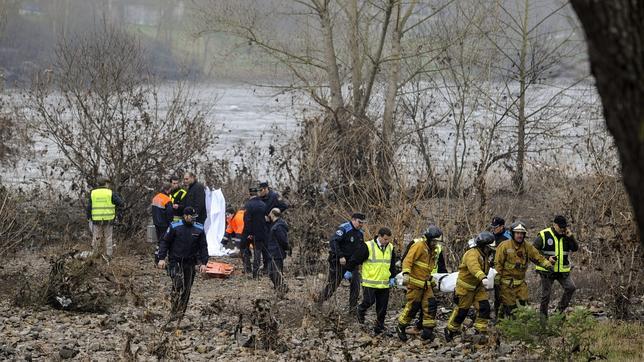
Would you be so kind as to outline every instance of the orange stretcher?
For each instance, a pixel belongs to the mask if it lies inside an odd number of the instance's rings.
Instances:
[[[211,261],[207,263],[206,268],[207,268],[205,274],[207,277],[220,278],[226,278],[230,276],[234,270],[234,266],[230,264],[219,262]]]

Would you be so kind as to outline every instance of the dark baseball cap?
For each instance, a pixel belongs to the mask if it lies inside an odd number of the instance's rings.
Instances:
[[[490,225],[492,227],[496,227],[505,225],[505,220],[502,218],[498,216],[494,216],[496,217],[493,217],[491,222]]]
[[[193,216],[196,215],[196,210],[192,207],[185,207],[183,211],[184,216],[185,215],[189,215]]]
[[[561,215],[557,215],[554,219],[554,223],[558,225],[560,227],[564,228],[568,226],[567,221],[565,217]]]
[[[266,181],[262,181],[258,183],[258,187],[261,189],[262,188],[267,188],[269,187],[269,183]]]

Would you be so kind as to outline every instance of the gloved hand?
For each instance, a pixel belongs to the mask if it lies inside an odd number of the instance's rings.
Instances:
[[[389,281],[389,286],[390,288],[394,287],[396,283],[395,282],[395,278],[390,278]]]
[[[348,271],[346,271],[343,276],[344,279],[349,280],[352,278],[352,272]]]
[[[492,288],[492,284],[488,278],[484,278],[483,280],[482,278],[482,283],[485,289],[490,289]]]
[[[408,273],[404,273],[406,274],[403,274],[403,283],[402,281],[403,286],[407,286],[409,283],[409,278],[410,278]]]

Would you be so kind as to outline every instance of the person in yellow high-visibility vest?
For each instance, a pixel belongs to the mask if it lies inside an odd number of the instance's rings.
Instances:
[[[113,243],[112,234],[113,222],[117,215],[117,211],[124,206],[124,202],[118,194],[110,189],[110,180],[104,177],[99,177],[97,180],[98,187],[91,190],[87,208],[87,217],[92,235],[92,248],[95,255],[99,255],[101,246],[105,244],[106,258],[111,259],[114,247]]]
[[[448,321],[448,324],[444,331],[446,341],[451,341],[453,337],[461,331],[461,326],[468,314],[470,307],[474,306],[478,312],[474,324],[475,329],[480,333],[486,333],[491,310],[487,290],[491,285],[491,281],[488,280],[487,276],[490,269],[489,254],[491,253],[490,245],[495,242],[495,237],[491,232],[485,231],[479,234],[475,239],[476,246],[467,250],[463,256],[458,269],[458,276],[454,296],[454,300],[456,307],[453,311]]]
[[[389,296],[389,289],[395,285],[395,257],[393,245],[390,242],[392,235],[392,231],[388,228],[384,227],[379,230],[375,239],[364,242],[359,245],[347,263],[347,270],[355,270],[361,263],[361,284],[363,288],[363,299],[357,308],[357,319],[362,325],[365,321],[365,313],[375,302],[377,319],[374,329],[374,334],[379,334],[385,331],[385,327],[384,323],[387,311]],[[352,277],[352,272],[346,271],[345,276]]]
[[[423,314],[421,338],[425,340],[433,340],[434,336],[433,330],[436,325],[436,315],[438,307],[438,303],[433,294],[433,285],[431,272],[434,269],[436,248],[436,244],[442,237],[442,232],[436,225],[430,225],[425,233],[424,241],[414,243],[409,250],[402,263],[403,283],[407,288],[406,303],[398,319],[399,324],[396,329],[399,338],[403,341],[407,341],[406,329],[413,317],[412,313],[416,303],[420,303]]]
[[[534,240],[533,245],[544,257],[555,257],[553,271],[549,271],[537,265],[536,269],[541,278],[541,296],[540,311],[542,315],[547,316],[552,286],[555,280],[559,282],[563,289],[563,294],[559,302],[556,310],[563,313],[568,306],[576,289],[576,287],[570,276],[571,268],[571,264],[569,259],[570,253],[578,251],[578,245],[574,235],[568,227],[567,219],[563,215],[559,215],[554,218],[553,226],[541,231]]]

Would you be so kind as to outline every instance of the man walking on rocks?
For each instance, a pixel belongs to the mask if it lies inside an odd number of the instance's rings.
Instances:
[[[362,265],[361,272],[361,284],[363,288],[363,299],[361,304],[357,308],[357,319],[362,325],[365,321],[365,315],[367,310],[375,303],[377,317],[374,329],[374,334],[379,334],[385,331],[385,326],[384,324],[388,305],[390,288],[395,285],[395,257],[393,247],[390,241],[393,232],[388,228],[384,227],[379,230],[376,238],[359,245],[356,251],[347,264],[347,269],[351,270],[356,269],[358,265]]]
[[[167,232],[163,237],[160,244],[158,268],[162,269],[166,267],[165,257],[168,256],[168,271],[173,283],[171,298],[172,307],[169,322],[175,321],[180,322],[184,315],[186,310],[195,276],[195,269],[198,264],[200,272],[205,272],[208,259],[208,250],[203,225],[195,221],[198,216],[192,207],[186,207],[183,211],[183,220],[172,223]]]

